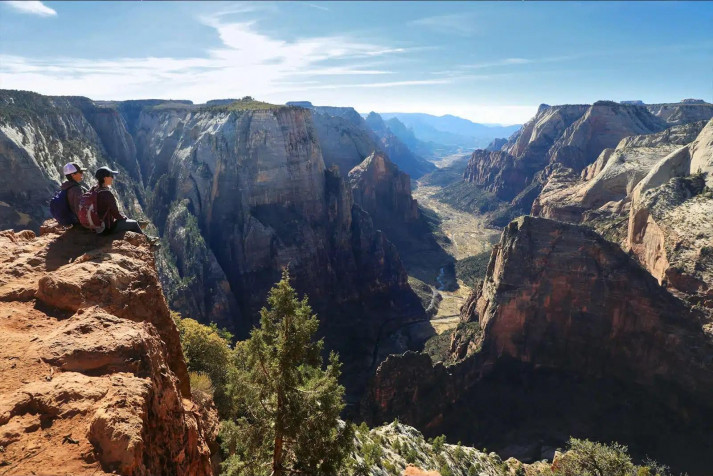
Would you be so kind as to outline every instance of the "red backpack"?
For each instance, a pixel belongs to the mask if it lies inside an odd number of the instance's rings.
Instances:
[[[80,199],[79,206],[78,217],[81,225],[98,233],[104,231],[105,226],[104,219],[106,215],[100,218],[98,214],[97,205],[97,199],[99,190],[98,186],[94,186],[88,191],[83,194]]]

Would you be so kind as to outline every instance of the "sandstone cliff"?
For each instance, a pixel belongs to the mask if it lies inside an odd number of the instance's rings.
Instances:
[[[713,345],[702,329],[702,314],[670,294],[651,275],[617,247],[584,227],[526,216],[508,225],[492,254],[485,282],[464,308],[463,320],[478,320],[483,328],[474,353],[458,364],[447,367],[431,364],[428,358],[414,354],[390,357],[380,367],[363,408],[369,421],[387,421],[395,415],[430,434],[448,431],[450,437],[496,449],[504,456],[516,456],[526,460],[539,459],[547,447],[560,445],[569,434],[625,442],[637,455],[649,454],[689,473],[700,474],[713,463],[709,458],[711,429],[705,423],[713,414]],[[676,448],[667,445],[677,440]]]
[[[709,189],[713,184],[713,123],[700,122],[671,127],[659,133],[627,137],[621,141],[615,149],[605,149],[596,161],[577,176],[569,169],[561,169],[551,174],[539,197],[535,201],[531,210],[534,215],[591,226],[607,238],[632,251],[643,265],[663,284],[695,303],[711,308],[713,280],[708,263],[707,248],[713,240],[713,230],[707,217],[713,212]]]
[[[660,104],[655,104],[646,106],[649,111],[656,116],[664,119],[667,123],[676,125],[705,120],[713,119],[713,105],[701,100],[690,99],[684,100],[678,103]]]
[[[605,236],[624,245],[631,194],[636,185],[646,176],[654,165],[662,158],[693,141],[703,128],[704,121],[669,128],[659,133],[626,137],[614,148],[604,149],[595,162],[588,166],[578,176],[573,170],[564,168],[551,173],[542,191],[533,204],[532,215],[576,223],[584,222],[593,226]]]
[[[74,229],[60,234],[49,228],[38,238],[30,231],[0,231],[0,245],[3,250],[0,265],[0,332],[3,336],[0,359],[3,378],[0,387],[0,443],[3,474],[117,474],[134,475],[171,474],[197,475],[212,474],[209,445],[217,435],[217,415],[201,416],[201,409],[191,401],[189,382],[176,328],[163,297],[146,239],[128,232],[125,240],[112,240]]]
[[[463,178],[494,194],[498,199],[511,202],[492,222],[504,226],[503,220],[517,213],[528,213],[534,201],[549,178],[555,174],[578,174],[595,160],[603,150],[615,147],[621,139],[633,135],[650,134],[664,130],[669,124],[653,114],[644,106],[620,104],[609,101],[599,101],[592,105],[540,106],[537,115],[497,151],[474,151]]]
[[[321,334],[327,337],[327,346],[342,352],[346,375],[361,382],[380,354],[379,345],[404,323],[423,318],[423,309],[408,283],[396,249],[373,224],[369,215],[353,203],[351,191],[343,179],[326,169],[311,112],[303,108],[274,106],[248,99],[208,106],[178,101],[138,101],[94,103],[84,98],[55,98],[6,90],[2,95],[0,147],[7,153],[0,154],[22,187],[7,178],[0,194],[0,219],[4,225],[21,223],[38,225],[47,213],[46,201],[61,181],[59,173],[64,162],[75,159],[91,170],[106,163],[123,171],[116,184],[125,209],[136,218],[145,210],[163,237],[164,245],[156,261],[172,307],[186,315],[225,326],[243,336],[255,322],[255,316],[270,287],[279,279],[281,267],[290,265],[299,293],[307,293],[322,321]],[[346,114],[344,121],[364,120]]]
[[[419,216],[417,202],[411,197],[411,188],[409,176],[399,170],[384,154],[375,152],[350,171],[348,176],[355,202],[369,213],[377,224],[397,224],[402,225],[417,220]]]
[[[137,151],[149,192],[147,200],[154,220],[159,226],[170,221],[168,204],[183,200],[184,213],[193,218],[206,245],[225,274],[225,280],[203,280],[202,285],[214,291],[227,290],[235,297],[240,312],[233,313],[230,327],[240,333],[248,331],[269,289],[278,280],[282,266],[290,267],[298,291],[309,295],[311,303],[322,320],[321,332],[330,348],[339,350],[345,364],[345,375],[362,383],[378,352],[379,342],[403,324],[423,317],[423,309],[408,283],[396,249],[373,224],[370,216],[353,203],[351,189],[337,173],[326,169],[311,112],[303,108],[270,106],[244,107],[240,103],[223,109],[183,110],[179,108],[147,108],[138,117],[136,133]],[[183,277],[210,277],[211,270],[192,267]],[[222,307],[225,299],[214,300],[208,293],[206,305]]]
[[[638,184],[631,193],[631,207],[628,224],[627,246],[634,252],[644,266],[661,282],[682,293],[693,302],[713,310],[713,274],[711,246],[713,242],[713,224],[710,219],[713,209],[713,121],[711,119],[694,141],[661,159]]]

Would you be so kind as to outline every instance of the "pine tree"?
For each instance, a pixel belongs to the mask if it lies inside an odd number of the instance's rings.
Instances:
[[[322,369],[323,340],[313,341],[313,336],[318,327],[317,315],[313,315],[306,298],[299,300],[289,282],[289,273],[285,270],[280,281],[268,294],[268,307],[262,309],[260,327],[253,329],[249,339],[236,345],[235,356],[235,369],[230,373],[228,390],[234,411],[233,418],[223,424],[222,435],[223,447],[230,455],[222,467],[227,475],[270,475],[279,476],[287,474],[338,474],[344,460],[351,449],[353,437],[351,427],[338,419],[343,406],[344,389],[337,380],[341,370],[337,355],[331,352],[326,369]]]

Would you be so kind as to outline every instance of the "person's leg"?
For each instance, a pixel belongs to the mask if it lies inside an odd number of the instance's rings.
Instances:
[[[120,220],[115,223],[112,227],[110,233],[117,233],[126,231],[130,231],[135,232],[140,234],[144,234],[139,225],[137,221],[130,219]]]

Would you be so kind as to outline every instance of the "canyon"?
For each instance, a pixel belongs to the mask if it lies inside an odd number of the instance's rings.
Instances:
[[[397,117],[373,113],[364,118],[352,108],[317,106],[302,101],[275,106],[248,98],[194,104],[189,101],[98,101],[77,97],[53,97],[18,91],[0,91],[0,165],[11,172],[0,180],[0,230],[5,250],[0,270],[1,324],[12,339],[1,363],[12,379],[2,391],[2,438],[13,452],[24,444],[28,470],[41,466],[52,453],[33,435],[60,415],[52,445],[71,421],[81,435],[71,464],[77,468],[147,475],[170,460],[177,473],[210,474],[217,417],[193,405],[185,367],[168,309],[246,336],[282,268],[289,267],[298,293],[307,295],[320,320],[319,336],[341,356],[349,417],[376,425],[397,419],[429,435],[495,450],[499,457],[479,456],[496,475],[498,457],[531,462],[553,458],[570,436],[625,443],[637,459],[652,455],[677,470],[699,475],[712,466],[713,406],[713,207],[713,105],[691,101],[652,105],[599,101],[590,105],[545,105],[513,136],[436,166],[409,148],[428,149]],[[152,255],[145,239],[132,234],[123,240],[45,226],[46,202],[62,179],[59,172],[66,161],[77,161],[90,170],[106,164],[121,170],[115,188],[128,215],[149,220],[149,231],[162,236],[162,248]],[[105,436],[119,431],[105,422],[109,406],[128,391],[139,395],[118,418],[129,421],[125,447],[112,447]],[[417,431],[393,424],[378,431],[380,440]],[[173,411],[189,415],[177,422],[163,421]],[[78,389],[96,381],[95,394]],[[482,271],[469,267],[484,259]],[[157,402],[156,391],[171,397]],[[146,422],[158,414],[157,427]]]

